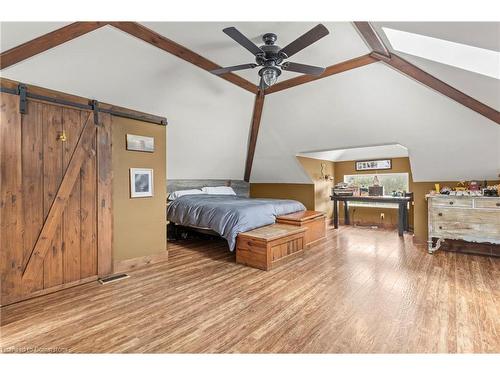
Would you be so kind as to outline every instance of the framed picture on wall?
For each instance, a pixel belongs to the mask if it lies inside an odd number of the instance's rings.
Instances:
[[[150,137],[131,134],[126,134],[126,149],[132,151],[151,152],[151,153],[155,151],[154,142],[154,137]]]
[[[139,168],[130,168],[130,184],[131,198],[148,197],[153,197],[153,169]]]
[[[368,160],[356,161],[355,163],[355,167],[356,171],[377,170],[383,170],[392,169],[392,159],[378,159],[374,160]]]

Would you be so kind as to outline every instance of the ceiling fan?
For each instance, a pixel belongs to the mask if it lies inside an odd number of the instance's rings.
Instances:
[[[252,69],[258,66],[262,66],[258,73],[261,78],[259,86],[262,90],[275,84],[278,78],[281,74],[281,70],[286,70],[301,73],[315,75],[319,75],[323,73],[325,68],[286,61],[284,61],[303,49],[329,34],[328,30],[323,24],[319,24],[283,48],[276,45],[277,35],[273,33],[267,33],[263,35],[264,46],[258,46],[240,32],[234,27],[223,28],[223,32],[249,51],[254,54],[256,63],[251,63],[221,68],[210,71],[214,74],[221,75],[229,72],[247,69]]]

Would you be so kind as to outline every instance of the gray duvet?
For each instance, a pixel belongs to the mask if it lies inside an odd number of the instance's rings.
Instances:
[[[265,199],[257,199],[226,195],[185,195],[169,203],[167,211],[167,220],[180,225],[211,229],[227,240],[230,250],[234,250],[236,243],[236,238],[239,233],[247,231],[263,226],[273,224],[277,216],[305,210],[305,206],[300,202],[293,200]]]

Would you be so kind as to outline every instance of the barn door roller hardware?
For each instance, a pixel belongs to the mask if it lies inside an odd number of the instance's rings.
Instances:
[[[112,108],[100,107],[98,100],[89,100],[87,104],[78,103],[56,97],[37,94],[29,91],[27,86],[21,83],[12,88],[0,86],[0,92],[15,95],[19,95],[20,99],[20,113],[23,114],[27,113],[27,99],[32,99],[65,106],[72,107],[93,112],[94,116],[94,122],[97,126],[99,123],[99,112],[103,113],[107,113],[115,116],[137,120],[160,125],[167,125],[167,119],[163,117],[155,116],[128,110],[121,110],[118,108]]]
[[[99,102],[96,100],[91,100],[90,103],[94,116],[94,123],[95,125],[99,125]]]
[[[27,113],[27,89],[26,85],[22,84],[19,84],[17,88],[17,93],[19,96],[20,102],[19,107],[19,111],[22,115]]]

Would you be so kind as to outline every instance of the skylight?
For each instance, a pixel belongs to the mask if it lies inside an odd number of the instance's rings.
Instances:
[[[445,40],[413,33],[382,27],[392,46],[395,50],[456,67],[498,79],[500,79],[500,52]]]

